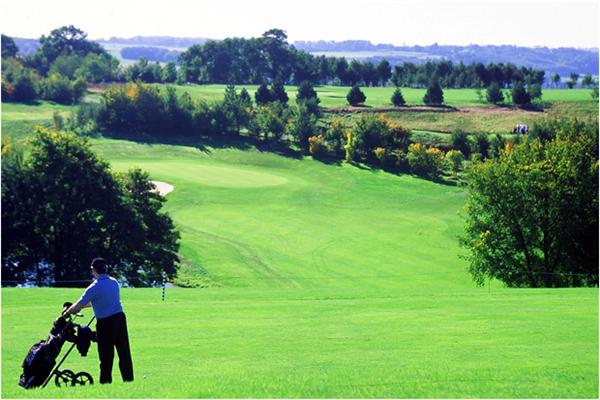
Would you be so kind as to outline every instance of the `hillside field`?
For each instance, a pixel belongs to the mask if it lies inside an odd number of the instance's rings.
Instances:
[[[116,366],[113,372],[114,385],[26,391],[17,385],[21,362],[31,345],[45,336],[64,301],[78,299],[81,289],[2,288],[2,398],[174,398],[197,397],[220,398],[468,398],[598,398],[598,289],[508,289],[493,281],[478,289],[471,280],[457,240],[462,231],[461,215],[466,195],[462,187],[437,184],[408,175],[394,175],[372,168],[288,157],[258,150],[244,139],[188,145],[140,144],[123,140],[92,138],[93,148],[118,172],[136,166],[149,172],[151,178],[175,185],[165,206],[181,231],[182,268],[174,283],[198,286],[194,288],[169,288],[163,304],[160,288],[122,289],[122,299],[128,318],[136,378],[132,384],[121,384]],[[48,123],[55,106],[45,102],[37,106],[3,105],[2,128],[13,140],[22,141],[31,121]],[[88,371],[98,378],[97,353],[94,346],[86,359],[71,353],[64,367]]]

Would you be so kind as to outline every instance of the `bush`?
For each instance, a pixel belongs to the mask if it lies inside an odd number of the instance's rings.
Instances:
[[[366,97],[362,91],[360,90],[359,86],[356,85],[351,88],[346,97],[349,104],[353,106],[356,106],[365,102],[366,101]]]
[[[444,160],[444,153],[440,150],[434,147],[430,148],[426,148],[422,144],[416,143],[409,146],[407,158],[411,170],[418,175],[429,177],[435,179],[440,175]]]
[[[469,138],[467,133],[463,130],[457,129],[451,135],[451,144],[452,148],[461,151],[466,158],[468,158],[471,152],[471,148]]]
[[[271,93],[268,88],[266,84],[262,83],[259,87],[255,93],[255,101],[257,105],[265,105],[272,101],[273,101],[273,99]]]
[[[73,104],[78,102],[85,92],[86,84],[84,80],[78,79],[74,81],[70,81],[67,77],[57,74],[52,74],[47,78],[42,80],[40,84],[41,97],[46,100],[48,100],[63,104]]]
[[[463,167],[463,163],[465,159],[463,153],[457,150],[451,150],[446,153],[445,159],[447,163],[454,174],[457,175],[459,171],[461,171]]]
[[[309,148],[309,152],[313,157],[317,158],[326,154],[327,150],[325,143],[325,139],[324,139],[323,135],[318,135],[316,136],[312,136],[308,138]]]
[[[489,103],[498,104],[503,102],[504,101],[504,97],[501,89],[498,83],[494,82],[493,81],[487,89],[486,96],[487,100]]]
[[[444,101],[443,95],[443,91],[438,81],[434,79],[428,86],[426,93],[423,98],[424,103],[428,105],[437,106],[442,105]]]
[[[524,85],[520,82],[514,83],[511,91],[511,95],[513,103],[514,104],[520,107],[522,107],[530,104],[531,100],[530,96],[525,89]]]
[[[328,143],[330,147],[334,154],[342,154],[343,150],[342,142],[346,136],[345,132],[345,128],[341,119],[334,116],[331,120],[329,128],[326,132],[325,136]]]
[[[396,88],[391,98],[391,101],[393,105],[397,107],[404,106],[406,103],[401,91],[400,88]]]

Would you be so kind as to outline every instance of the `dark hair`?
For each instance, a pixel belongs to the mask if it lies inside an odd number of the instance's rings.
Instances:
[[[105,260],[102,258],[98,257],[98,258],[93,259],[91,265],[95,272],[99,274],[106,274],[107,270],[107,266]]]

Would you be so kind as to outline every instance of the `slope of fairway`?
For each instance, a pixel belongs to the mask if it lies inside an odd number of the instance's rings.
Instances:
[[[531,290],[484,289],[440,290],[374,289],[366,285],[360,288],[319,290],[243,289],[167,289],[165,303],[161,302],[160,289],[123,289],[122,298],[128,320],[136,380],[130,384],[122,384],[116,364],[113,373],[114,385],[57,389],[52,384],[45,389],[26,391],[17,385],[21,362],[30,346],[46,334],[63,301],[77,299],[80,289],[2,289],[2,398],[51,398],[357,398],[598,398],[598,289]],[[63,367],[78,371],[87,371],[98,377],[97,351],[94,345],[85,359],[74,350]]]
[[[459,256],[457,238],[461,229],[459,215],[465,196],[462,189],[438,184],[406,175],[398,176],[376,170],[363,169],[346,164],[330,165],[309,159],[301,160],[253,150],[223,149],[198,150],[194,148],[162,145],[144,145],[112,140],[96,140],[95,149],[110,160],[114,169],[121,172],[136,165],[149,172],[152,178],[173,184],[177,189],[170,193],[167,208],[182,232],[182,253],[188,265],[179,278],[188,279],[201,270],[221,286],[313,288],[318,287],[474,287]]]

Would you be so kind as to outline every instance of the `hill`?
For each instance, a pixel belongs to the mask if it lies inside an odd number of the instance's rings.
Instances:
[[[478,45],[474,44],[466,46],[442,45],[434,44],[427,46],[395,46],[391,44],[373,44],[368,41],[358,40],[336,42],[332,41],[297,41],[293,44],[298,48],[314,54],[341,55],[355,59],[377,61],[385,58],[392,64],[398,64],[404,62],[422,63],[428,60],[448,60],[455,63],[462,62],[466,64],[477,62],[486,63],[512,62],[516,64],[545,70],[549,73],[558,73],[565,76],[573,72],[584,74],[597,75],[599,66],[598,57],[598,49],[557,48],[539,47],[524,47],[509,45]]]

